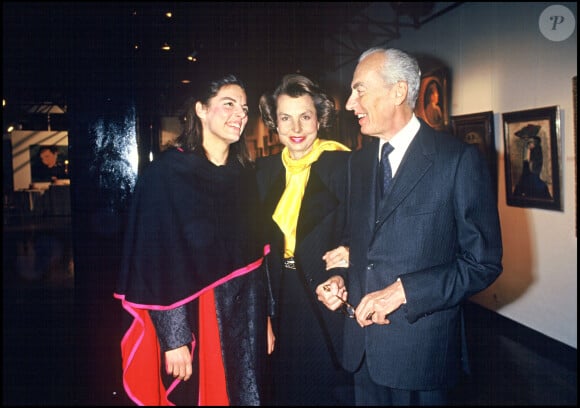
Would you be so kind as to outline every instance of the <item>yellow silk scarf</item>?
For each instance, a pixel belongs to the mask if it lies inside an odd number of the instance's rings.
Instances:
[[[312,150],[303,157],[297,160],[292,159],[287,147],[284,148],[281,154],[282,161],[286,169],[286,186],[272,217],[283,232],[285,237],[285,250],[284,257],[290,257],[294,256],[296,240],[296,229],[299,211],[312,164],[317,160],[323,151],[349,151],[349,148],[338,142],[331,140],[316,139],[313,144]]]

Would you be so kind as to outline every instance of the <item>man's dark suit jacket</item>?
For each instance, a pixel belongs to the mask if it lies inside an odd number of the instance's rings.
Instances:
[[[407,302],[389,316],[390,325],[372,325],[363,329],[350,319],[346,321],[343,360],[346,370],[356,371],[365,353],[371,376],[376,383],[389,387],[411,390],[425,390],[445,388],[457,382],[464,350],[461,304],[466,299],[489,286],[501,273],[502,245],[497,205],[487,165],[475,146],[464,143],[448,134],[434,131],[422,121],[420,129],[408,148],[393,180],[390,192],[379,204],[375,204],[376,171],[379,143],[375,138],[351,155],[349,166],[350,267],[347,282],[350,303],[356,306],[365,294],[385,288],[400,278],[404,286]]]

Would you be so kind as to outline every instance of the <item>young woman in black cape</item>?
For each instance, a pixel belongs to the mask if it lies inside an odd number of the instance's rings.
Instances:
[[[247,96],[243,84],[233,75],[209,83],[206,91],[194,100],[187,115],[183,132],[169,148],[147,167],[137,181],[126,236],[122,269],[115,297],[121,300],[123,308],[131,315],[131,324],[121,342],[124,386],[129,397],[138,405],[260,405],[262,401],[262,364],[267,353],[268,282],[262,260],[268,249],[256,230],[257,192],[253,167],[242,135],[248,120]]]

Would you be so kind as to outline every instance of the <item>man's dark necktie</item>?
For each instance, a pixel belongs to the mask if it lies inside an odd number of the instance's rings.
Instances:
[[[392,180],[392,171],[389,160],[388,155],[395,149],[390,143],[386,143],[382,146],[380,166],[380,175],[382,176],[381,191],[381,197],[383,197],[388,190],[390,184]]]

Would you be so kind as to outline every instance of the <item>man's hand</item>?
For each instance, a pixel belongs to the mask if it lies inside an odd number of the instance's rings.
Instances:
[[[360,303],[356,308],[356,315],[357,321],[362,328],[373,324],[391,324],[387,316],[398,309],[402,304],[406,303],[406,299],[404,289],[399,279],[392,284],[381,290],[367,294],[362,298]]]
[[[349,260],[349,248],[344,246],[340,246],[336,248],[326,252],[322,258],[326,263],[326,270],[338,267],[346,268],[350,265]]]

